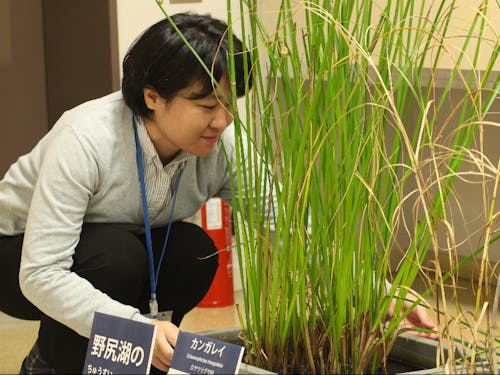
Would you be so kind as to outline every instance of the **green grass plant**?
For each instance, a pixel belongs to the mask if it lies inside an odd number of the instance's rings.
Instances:
[[[491,329],[490,307],[484,303],[490,299],[493,275],[488,258],[489,248],[497,239],[499,212],[496,203],[500,171],[498,161],[488,161],[484,149],[484,129],[500,126],[487,116],[500,91],[498,24],[488,18],[490,8],[499,8],[499,1],[480,1],[463,22],[459,34],[450,34],[450,24],[461,1],[445,0],[398,1],[342,0],[279,1],[227,0],[229,33],[239,35],[250,57],[253,86],[243,101],[244,111],[235,114],[237,192],[234,196],[236,238],[242,277],[244,301],[242,316],[247,351],[246,362],[280,373],[371,373],[383,370],[403,318],[410,312],[402,307],[417,278],[424,277],[426,287],[411,307],[422,304],[437,316],[443,339],[453,347],[468,348],[467,355],[459,364],[471,366],[485,355],[488,369],[495,370],[496,354],[499,344]],[[451,203],[459,203],[455,188],[457,181],[483,186],[478,200],[484,207],[482,242],[469,257],[458,261],[454,216],[450,212]],[[460,309],[457,276],[461,266],[480,257],[481,271],[477,284],[474,323],[463,313],[452,319],[448,303]],[[475,340],[451,339],[451,326],[455,324],[473,331]],[[458,364],[442,352],[436,362],[451,371]],[[465,95],[451,107],[448,100],[457,86]],[[488,318],[488,329],[481,331],[476,323]],[[397,300],[393,317],[386,318],[392,301]],[[443,252],[450,254],[447,268],[440,262]],[[445,293],[450,286],[456,288],[451,300]],[[485,66],[480,66],[482,56],[489,56]],[[434,295],[433,307],[425,300]],[[393,254],[399,254],[396,265]]]
[[[244,288],[247,341],[254,364],[282,373],[357,373],[376,370],[383,365],[405,313],[401,310],[403,301],[429,255],[437,259],[440,248],[437,230],[447,222],[447,203],[464,158],[471,158],[467,150],[476,146],[477,134],[485,124],[483,119],[499,90],[498,73],[490,88],[485,85],[495,73],[493,68],[498,56],[498,40],[485,39],[485,31],[493,26],[487,22],[488,1],[473,16],[459,43],[462,51],[452,57],[447,31],[456,4],[452,1],[388,1],[384,4],[368,1],[289,1],[283,0],[271,28],[262,19],[268,9],[262,1],[240,1],[240,8],[234,11],[244,29],[238,30],[251,54],[254,88],[246,98],[246,118],[236,121],[236,132],[241,154],[250,156],[238,160],[240,212],[250,211],[249,220],[240,220],[238,246],[245,269]],[[446,100],[457,79],[467,93],[455,110],[458,118],[442,125]],[[440,97],[436,97],[435,79],[441,60],[452,60],[450,72]],[[403,249],[404,255],[396,268],[391,267],[391,254],[395,248]],[[477,72],[478,58],[484,54],[491,56],[485,72]],[[393,319],[385,321],[392,298],[399,299]],[[435,262],[435,287],[444,283],[439,263]],[[274,212],[261,197],[273,194],[278,204]],[[406,223],[404,205],[413,207],[413,220]],[[397,237],[403,228],[408,233],[404,245]],[[476,45],[471,57],[464,53],[470,44]],[[394,284],[386,291],[385,279]]]

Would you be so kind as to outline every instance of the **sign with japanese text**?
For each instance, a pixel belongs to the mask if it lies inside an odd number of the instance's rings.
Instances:
[[[94,318],[93,324],[89,341],[86,358],[83,370],[83,374],[97,374],[101,375],[120,374],[149,374],[156,331],[156,326],[151,324],[144,323],[96,312]]]
[[[177,341],[171,366],[168,374],[206,374],[210,375],[217,374],[237,374],[243,356],[244,348],[241,346],[225,342],[208,337],[180,331]]]

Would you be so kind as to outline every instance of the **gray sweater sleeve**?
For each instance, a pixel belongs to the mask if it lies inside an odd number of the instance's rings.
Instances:
[[[83,145],[70,126],[65,126],[46,148],[33,195],[26,225],[20,272],[20,286],[26,297],[43,312],[71,328],[82,336],[89,337],[92,324],[94,311],[98,311],[131,319],[147,322],[152,321],[141,315],[137,308],[119,303],[95,288],[86,280],[70,270],[72,266],[72,259],[79,237],[90,198],[98,186],[99,170],[94,149],[89,145]]]

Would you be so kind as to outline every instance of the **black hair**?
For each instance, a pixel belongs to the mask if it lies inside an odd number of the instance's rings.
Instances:
[[[208,95],[213,91],[213,82],[198,60],[171,24],[168,19],[164,19],[151,26],[132,44],[123,61],[122,93],[126,103],[137,116],[148,118],[151,112],[144,102],[143,89],[149,87],[155,90],[166,100],[170,100],[181,90],[188,87],[197,82],[201,82],[204,89],[202,93]],[[226,23],[207,15],[200,15],[193,13],[180,13],[172,16],[171,19],[213,74],[215,80],[219,83],[221,78],[228,75],[227,67],[229,48],[227,32],[228,27]],[[239,98],[245,93],[244,68],[245,60],[248,65],[248,86],[251,87],[250,64],[248,54],[246,61],[243,56],[242,43],[237,37],[233,37],[236,83],[236,93]]]

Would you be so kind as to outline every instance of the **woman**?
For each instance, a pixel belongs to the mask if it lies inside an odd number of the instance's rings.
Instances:
[[[95,311],[154,324],[158,327],[152,365],[162,371],[168,370],[182,317],[202,299],[213,279],[217,266],[214,244],[202,229],[181,220],[194,214],[208,198],[216,195],[228,200],[231,196],[231,169],[226,158],[234,155],[230,138],[223,139],[222,133],[232,120],[229,104],[231,97],[226,61],[229,48],[226,24],[207,15],[177,14],[171,18],[207,66],[213,69],[214,81],[210,78],[168,20],[162,20],[146,30],[132,46],[124,59],[122,91],[85,103],[65,113],[33,150],[14,163],[0,182],[0,254],[3,264],[0,280],[0,310],[17,318],[41,320],[37,342],[23,364],[21,372],[81,373]],[[243,95],[245,82],[241,42],[233,37],[236,65],[237,95]],[[157,310],[173,310],[172,322],[155,320]]]

